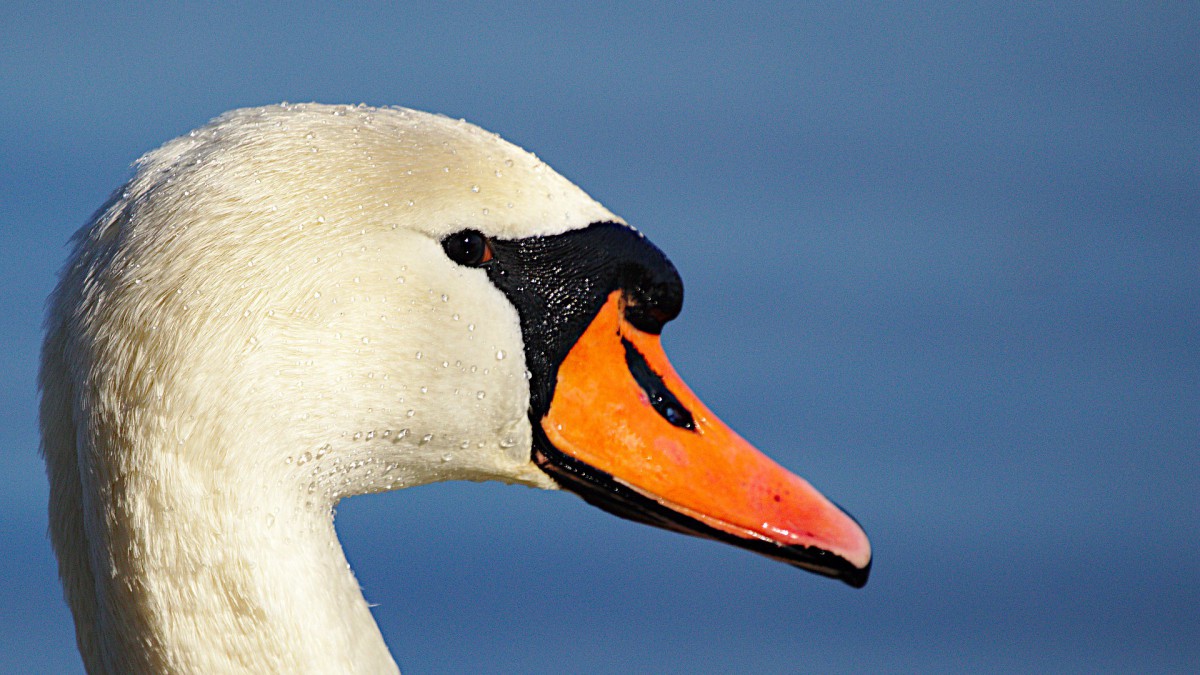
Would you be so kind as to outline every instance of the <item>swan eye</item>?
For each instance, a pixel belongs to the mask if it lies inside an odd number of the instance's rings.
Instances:
[[[494,256],[490,242],[483,234],[477,231],[468,229],[449,235],[442,240],[442,247],[450,259],[459,264],[469,266],[477,266],[491,261]]]

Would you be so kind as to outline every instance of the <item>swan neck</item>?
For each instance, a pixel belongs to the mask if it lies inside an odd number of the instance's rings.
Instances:
[[[106,531],[91,540],[105,543],[95,552],[104,671],[113,672],[394,672],[398,671],[345,558],[334,529],[331,504],[315,502],[280,488],[264,472],[198,476],[185,465],[166,466],[175,455],[156,451],[140,469],[102,486],[97,495],[108,505],[110,516],[98,524]]]

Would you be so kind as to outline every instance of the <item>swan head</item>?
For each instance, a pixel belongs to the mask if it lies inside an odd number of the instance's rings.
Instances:
[[[283,105],[233,111],[141,158],[135,175],[82,232],[55,299],[48,349],[72,365],[76,434],[91,437],[96,448],[81,464],[133,480],[152,465],[163,475],[195,475],[227,492],[262,491],[315,510],[329,510],[341,497],[454,479],[493,480],[574,491],[591,503],[632,520],[724,541],[861,587],[870,569],[870,546],[856,522],[805,482],[766,458],[717,419],[678,378],[662,350],[658,334],[682,309],[683,285],[670,261],[642,235],[531,154],[467,122],[409,110],[313,105]]]

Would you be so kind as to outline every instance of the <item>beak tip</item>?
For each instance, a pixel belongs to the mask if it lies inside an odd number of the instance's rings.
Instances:
[[[853,588],[863,588],[867,583],[871,569],[871,561],[868,561],[865,567],[859,568],[851,568],[843,572],[840,578],[842,581]]]
[[[780,559],[800,569],[841,581],[853,588],[861,588],[865,586],[869,578],[873,560],[868,556],[861,566],[846,557],[830,551],[813,547],[801,546],[799,547],[790,547],[789,555]]]

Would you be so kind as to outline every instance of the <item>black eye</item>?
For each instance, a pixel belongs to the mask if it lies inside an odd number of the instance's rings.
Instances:
[[[450,259],[459,264],[469,266],[477,266],[493,260],[493,252],[489,240],[481,233],[474,230],[464,230],[450,235],[442,239],[442,247]]]

